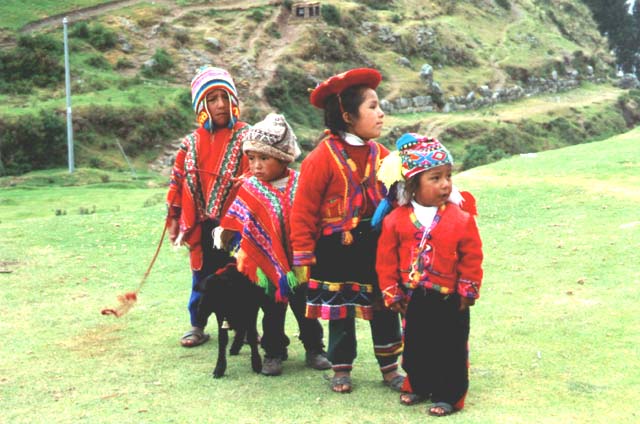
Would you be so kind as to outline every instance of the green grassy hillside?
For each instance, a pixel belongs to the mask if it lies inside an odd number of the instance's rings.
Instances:
[[[359,352],[354,372],[355,390],[351,395],[332,394],[323,373],[303,368],[303,346],[294,338],[282,377],[268,378],[250,373],[248,352],[230,359],[228,375],[219,381],[211,378],[217,340],[191,351],[180,347],[177,340],[187,325],[186,301],[190,282],[187,252],[164,246],[135,308],[119,319],[99,315],[102,307],[114,306],[116,295],[136,288],[152,256],[164,223],[163,187],[110,173],[108,182],[91,172],[82,175],[90,184],[69,186],[63,170],[24,175],[20,180],[1,178],[0,207],[0,331],[6,341],[0,348],[0,421],[13,423],[54,422],[61,423],[165,422],[316,423],[420,423],[426,419],[424,406],[403,407],[381,381],[372,352],[368,325],[358,322]],[[635,405],[640,369],[637,303],[640,298],[640,253],[636,247],[640,229],[640,130],[636,130],[607,140],[507,159],[453,176],[457,186],[475,193],[485,254],[485,277],[479,301],[471,310],[471,385],[466,410],[446,420],[458,423],[621,423],[638,421]],[[286,326],[290,337],[298,333],[291,315]],[[437,332],[424,335],[437,339]]]
[[[106,2],[88,1],[35,2],[27,9],[14,2],[0,4],[0,49],[6,72],[0,75],[0,127],[6,135],[0,142],[1,173],[16,173],[65,163],[64,134],[65,97],[62,58],[62,29],[59,20],[40,20],[45,9],[50,15],[67,14],[69,18],[70,62],[78,165],[123,170],[127,165],[114,139],[119,141],[138,168],[145,167],[192,127],[188,85],[196,68],[208,62],[231,69],[239,89],[244,120],[254,122],[273,109],[284,113],[293,124],[306,152],[323,129],[320,113],[308,104],[308,90],[326,76],[356,66],[375,66],[385,76],[378,93],[386,100],[433,94],[418,74],[423,64],[430,64],[445,98],[464,95],[484,85],[494,90],[525,84],[532,78],[550,78],[554,71],[562,78],[574,71],[585,77],[591,68],[594,77],[605,78],[613,74],[612,58],[587,9],[580,1],[544,1],[522,0],[482,1],[409,0],[323,1],[322,10],[334,10],[332,25],[321,18],[303,20],[295,17],[295,1],[271,2],[264,0],[224,1],[171,0]],[[381,141],[391,145],[397,132],[417,126],[432,131],[433,115],[422,113],[391,116]],[[20,145],[39,143],[49,147],[52,130],[56,145],[47,161],[31,159],[16,166],[12,154]],[[608,85],[602,86],[607,102],[600,102],[592,87],[591,102],[600,104],[598,114],[608,115],[618,101],[611,94],[619,91]],[[475,134],[459,127],[450,141],[461,144],[462,158]],[[545,112],[550,120],[561,117],[571,103],[561,103]],[[31,121],[42,121],[42,109],[55,128],[29,128]],[[448,129],[461,119],[459,113],[437,119]],[[480,118],[478,125],[492,133],[492,123]],[[603,130],[585,139],[597,139],[611,135]],[[590,117],[577,112],[575,120],[586,121]],[[168,115],[177,118],[169,125],[163,125]],[[88,12],[77,12],[82,6],[92,6]],[[522,107],[526,115],[537,113]],[[544,148],[534,143],[529,150]],[[117,132],[127,127],[127,135]],[[523,138],[518,143],[533,143]],[[531,122],[541,121],[530,115]]]

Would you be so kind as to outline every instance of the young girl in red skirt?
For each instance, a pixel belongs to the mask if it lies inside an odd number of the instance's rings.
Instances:
[[[377,272],[385,303],[390,309],[404,314],[404,349],[402,365],[407,374],[400,400],[407,406],[430,398],[434,404],[428,409],[429,415],[444,416],[463,408],[468,386],[468,360],[469,308],[478,297],[482,278],[482,245],[475,219],[475,201],[469,193],[460,193],[453,187],[451,176],[453,160],[447,149],[437,139],[405,133],[396,143],[398,152],[391,155],[382,166],[383,179],[388,170],[400,177],[390,177],[389,186],[394,179],[405,180],[392,188],[398,193],[399,206],[384,218],[377,251]]]
[[[402,350],[399,315],[382,305],[375,269],[375,255],[379,233],[371,229],[370,218],[386,192],[376,176],[380,161],[388,154],[388,149],[372,140],[380,135],[384,118],[375,89],[381,81],[381,74],[373,69],[359,68],[331,77],[317,86],[310,95],[312,105],[324,110],[326,128],[326,136],[302,163],[298,189],[293,204],[291,218],[291,235],[294,267],[300,281],[308,281],[306,317],[329,319],[329,339],[328,358],[333,364],[332,391],[348,394],[352,389],[351,371],[357,352],[355,318],[369,320],[371,329],[375,353],[385,385],[399,391],[405,378],[397,372],[397,359]]]

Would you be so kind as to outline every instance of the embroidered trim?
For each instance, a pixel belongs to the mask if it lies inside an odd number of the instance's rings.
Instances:
[[[324,281],[313,279],[309,279],[308,288],[313,289],[322,290],[332,292],[340,292],[349,291],[356,292],[373,293],[373,284],[366,284],[355,282],[332,282]]]
[[[323,220],[324,225],[322,231],[323,235],[329,235],[341,231],[347,231],[357,226],[360,219],[360,213],[365,201],[365,194],[373,202],[375,207],[384,196],[377,183],[374,170],[379,162],[380,149],[377,143],[370,141],[366,142],[370,149],[369,158],[366,165],[364,177],[359,174],[355,162],[350,158],[341,142],[332,134],[324,142],[331,156],[336,163],[344,183],[344,191],[342,197],[344,214],[343,221],[334,224],[335,219]]]

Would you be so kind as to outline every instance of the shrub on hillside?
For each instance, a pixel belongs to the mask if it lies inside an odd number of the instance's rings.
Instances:
[[[96,54],[88,57],[85,62],[86,63],[90,66],[94,68],[99,69],[108,70],[112,68],[110,63],[100,54]]]
[[[134,157],[154,149],[168,140],[172,140],[185,134],[192,129],[193,117],[189,104],[184,108],[179,97],[177,104],[167,105],[156,109],[144,108],[119,108],[108,106],[76,107],[74,111],[74,139],[76,146],[98,144],[94,147],[102,150],[115,148],[113,143],[105,144],[105,140],[118,139],[129,157]],[[17,175],[34,170],[65,166],[67,159],[66,124],[64,115],[42,109],[38,114],[5,119],[0,118],[0,175]],[[76,166],[102,166],[107,162],[95,160],[96,156],[82,158],[81,154],[76,156]],[[82,153],[84,150],[76,148],[76,152]]]
[[[175,44],[179,47],[189,44],[191,40],[189,33],[189,32],[183,29],[177,29],[173,37],[175,41]]]
[[[427,61],[433,65],[460,65],[469,67],[478,65],[478,61],[476,57],[473,49],[461,43],[452,43],[442,36],[437,28],[420,23],[409,27],[401,31],[399,36],[393,44],[393,50],[405,57],[418,57]]]
[[[42,110],[36,115],[25,115],[0,121],[0,175],[13,175],[20,174],[34,170],[51,168],[65,165],[67,157],[66,126],[64,117],[48,110]]]
[[[142,70],[142,74],[147,77],[154,77],[165,74],[173,67],[174,63],[172,58],[168,52],[164,49],[160,48],[157,49],[152,57],[152,60],[150,64],[143,66]]]
[[[340,13],[336,6],[329,4],[322,4],[320,11],[322,17],[327,24],[335,26],[339,26],[341,21],[340,17]]]
[[[88,39],[90,35],[90,31],[88,23],[84,21],[80,21],[73,24],[70,29],[69,34],[73,37],[77,37],[83,39]]]
[[[544,127],[559,139],[569,144],[578,144],[584,142],[587,138],[585,131],[581,126],[563,117],[559,117],[547,123]]]
[[[71,28],[70,35],[85,40],[95,48],[102,51],[110,49],[116,46],[118,39],[116,32],[100,24],[94,24],[90,25],[83,21],[74,24]]]
[[[498,5],[499,6],[506,10],[511,10],[511,4],[509,0],[496,0],[496,2]]]
[[[116,65],[116,69],[130,69],[135,67],[135,64],[130,60],[124,57],[122,57],[117,60]]]
[[[326,63],[355,62],[362,62],[357,49],[350,33],[342,28],[336,28],[329,31],[315,28],[310,31],[309,36],[310,41],[302,55],[302,60],[313,60]]]
[[[361,4],[362,3],[368,6],[369,8],[377,10],[388,10],[393,8],[393,5],[394,1],[392,0],[361,0]]]
[[[462,168],[464,170],[483,165],[497,161],[505,157],[506,153],[500,149],[491,150],[487,145],[473,144],[466,149],[466,153],[462,162]]]
[[[31,91],[32,86],[45,87],[55,86],[64,79],[64,68],[62,64],[63,50],[62,42],[43,34],[33,36],[22,36],[18,39],[16,48],[0,51],[0,92],[25,94]]]
[[[271,22],[266,26],[265,31],[268,35],[274,38],[281,38],[281,34],[278,29],[278,25],[274,22]]]
[[[320,115],[310,104],[308,100],[309,93],[307,89],[315,87],[316,82],[306,74],[296,67],[287,67],[283,65],[279,65],[270,84],[264,89],[264,95],[268,102],[282,113],[286,115],[288,120],[292,122],[311,127],[318,127],[322,126]]]
[[[249,14],[249,18],[255,21],[256,22],[262,22],[265,18],[265,16],[262,10],[258,9],[256,9]]]
[[[627,127],[632,128],[640,123],[640,90],[636,89],[632,89],[618,98],[617,107],[622,113],[622,115]]]

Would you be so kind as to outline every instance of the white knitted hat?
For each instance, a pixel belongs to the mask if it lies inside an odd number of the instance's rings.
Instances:
[[[287,162],[293,162],[301,153],[296,137],[291,127],[287,122],[283,115],[270,113],[261,121],[252,126],[251,128],[242,133],[243,147],[243,152],[251,151],[265,154]]]

